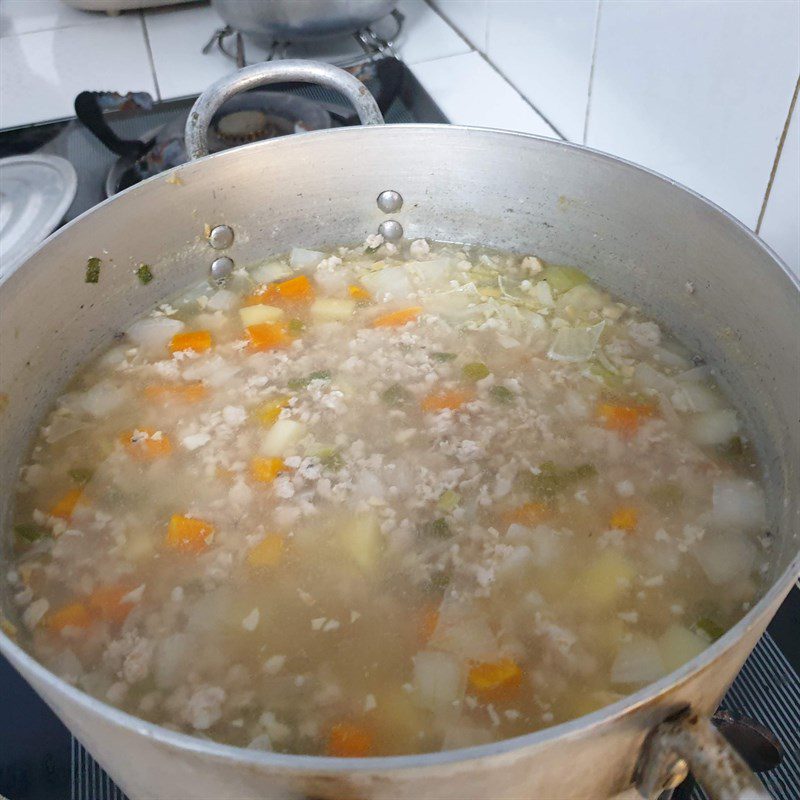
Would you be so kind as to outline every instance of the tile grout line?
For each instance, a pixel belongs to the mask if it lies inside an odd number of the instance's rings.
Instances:
[[[594,80],[595,70],[598,48],[600,20],[602,10],[603,0],[597,0],[597,4],[594,28],[590,70],[588,82],[586,106],[582,137],[582,144],[587,145],[589,123]]]
[[[759,234],[762,226],[768,203],[776,175],[783,149],[788,133],[800,89],[800,75],[798,77],[791,100],[785,122],[778,143],[764,196],[755,229],[755,233]]]
[[[161,94],[154,59],[145,17],[144,11],[140,10],[139,13],[146,50],[158,102],[163,100]]]
[[[542,113],[496,65],[484,52],[474,46],[460,30],[450,22],[450,20],[433,5],[430,0],[425,1],[431,9],[444,20],[447,25],[471,48],[471,52],[477,53],[484,61],[504,82],[510,86],[523,101],[528,106],[548,125],[558,138],[564,141],[568,141],[558,128],[550,121],[546,115]],[[487,28],[485,32],[486,43],[488,48],[488,17],[487,19]],[[452,56],[444,56],[440,58],[454,57]]]

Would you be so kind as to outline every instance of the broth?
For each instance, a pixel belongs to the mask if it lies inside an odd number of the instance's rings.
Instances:
[[[197,286],[140,321],[77,376],[46,420],[19,480],[14,531],[16,560],[8,574],[20,612],[16,636],[49,669],[102,700],[167,727],[235,745],[285,752],[353,756],[413,753],[473,745],[527,733],[589,712],[655,680],[696,655],[742,616],[759,592],[770,545],[758,465],[736,412],[714,383],[713,373],[653,322],[600,290],[579,270],[525,257],[420,240],[399,248],[374,236],[363,246],[322,253],[300,249],[234,274],[226,288]]]

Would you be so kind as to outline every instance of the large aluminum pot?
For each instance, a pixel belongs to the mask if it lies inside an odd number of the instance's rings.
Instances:
[[[798,574],[798,506],[799,466],[797,319],[800,285],[770,250],[744,226],[694,193],[639,167],[575,145],[509,132],[431,125],[369,126],[287,137],[218,153],[144,182],[97,206],[47,240],[0,288],[0,487],[0,511],[7,520],[17,471],[38,422],[73,371],[157,302],[209,274],[211,264],[223,254],[241,266],[297,245],[315,247],[362,240],[390,218],[401,224],[407,236],[480,243],[583,266],[604,286],[663,321],[716,366],[757,435],[767,475],[769,508],[775,541],[770,590],[731,631],[681,669],[613,705],[576,720],[519,738],[463,750],[414,756],[348,760],[247,751],[176,733],[134,718],[88,696],[54,676],[4,634],[0,649],[132,798],[182,799],[315,798],[398,800],[417,798],[603,798],[627,791],[634,782],[650,797],[685,771],[686,761],[723,797],[760,796],[741,761],[723,754],[707,720]],[[381,121],[375,103],[356,80],[334,68],[300,61],[252,67],[213,86],[196,104],[188,123],[187,149],[195,156],[204,152],[204,127],[216,107],[238,89],[277,80],[316,80],[343,92],[358,107],[363,123]],[[203,227],[222,223],[232,226],[236,238],[224,252],[212,248]],[[387,216],[375,202],[389,188],[402,194],[403,207]],[[96,255],[104,260],[99,284],[84,282],[86,259]],[[133,271],[142,262],[153,265],[154,281],[142,287]],[[712,768],[725,762],[722,786]],[[688,715],[665,722],[686,708]]]
[[[226,24],[266,46],[279,42],[315,40],[355,32],[366,27],[390,13],[396,5],[396,0],[212,0],[212,5]]]

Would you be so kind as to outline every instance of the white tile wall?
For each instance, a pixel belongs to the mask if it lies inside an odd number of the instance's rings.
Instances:
[[[557,137],[554,131],[530,106],[486,61],[478,52],[469,53],[431,61],[418,65],[413,70],[414,74],[453,124],[510,129],[550,137]],[[460,76],[457,81],[452,80],[454,75]]]
[[[99,18],[89,24],[36,31],[0,39],[2,66],[0,73],[0,128],[73,116],[73,99],[81,90],[146,91],[155,97],[156,91],[142,30],[142,21],[138,14]]]
[[[798,35],[800,28],[800,4],[792,0],[756,0],[688,2],[645,2],[622,0],[604,0],[600,17],[588,127],[587,144],[622,156],[679,180],[727,209],[750,227],[755,227],[800,66]]]
[[[469,41],[472,46],[484,53],[486,52],[490,0],[431,0],[432,4],[437,11]]]
[[[58,0],[0,0],[0,37],[85,24],[105,18],[106,14],[90,14],[73,8]]]
[[[760,229],[760,235],[800,278],[800,100],[795,106],[786,138]]]
[[[597,0],[491,0],[489,7],[487,56],[500,70],[568,140],[582,141],[592,60],[597,7]]]

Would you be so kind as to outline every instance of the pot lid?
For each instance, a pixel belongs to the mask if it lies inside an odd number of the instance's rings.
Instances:
[[[42,241],[58,226],[74,199],[77,187],[77,175],[72,165],[65,159],[54,155],[33,154],[0,159],[0,281],[12,273],[30,251]]]

